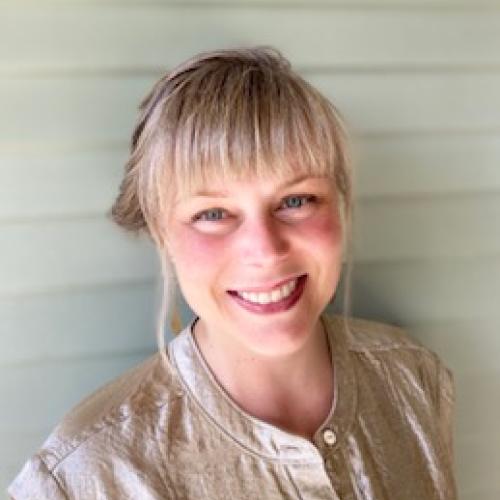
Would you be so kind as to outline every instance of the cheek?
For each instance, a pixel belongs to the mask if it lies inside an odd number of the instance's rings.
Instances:
[[[334,255],[335,255],[342,244],[342,227],[339,217],[327,212],[318,215],[306,221],[301,227],[301,236],[312,245],[318,249],[324,250]]]
[[[340,218],[329,214],[324,214],[315,218],[304,230],[303,237],[303,241],[306,241],[308,253],[315,256],[310,260],[316,264],[317,278],[318,287],[314,289],[317,299],[324,307],[329,302],[336,291],[342,268],[343,230]]]
[[[219,263],[224,261],[224,239],[201,233],[188,228],[182,228],[176,232],[173,245],[173,256],[178,274],[198,276],[203,275],[212,274],[217,271]]]

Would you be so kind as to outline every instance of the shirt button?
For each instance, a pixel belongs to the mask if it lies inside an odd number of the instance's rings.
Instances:
[[[323,432],[323,439],[326,444],[330,446],[333,446],[336,442],[336,436],[333,430],[329,429],[325,429]]]

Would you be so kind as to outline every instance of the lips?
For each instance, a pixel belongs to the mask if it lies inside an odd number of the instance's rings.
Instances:
[[[276,287],[263,292],[238,291],[232,290],[227,292],[238,305],[251,312],[262,314],[266,314],[285,311],[291,308],[300,299],[306,283],[307,275],[302,276],[282,282],[281,286]]]

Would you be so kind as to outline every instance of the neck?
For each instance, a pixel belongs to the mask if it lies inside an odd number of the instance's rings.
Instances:
[[[245,411],[253,416],[284,429],[311,439],[315,431],[328,415],[331,407],[333,395],[333,370],[327,337],[320,320],[308,340],[301,350],[290,355],[278,358],[273,358],[258,356],[222,343],[218,344],[216,339],[212,338],[199,320],[195,325],[194,337],[205,360],[218,382],[235,402]]]

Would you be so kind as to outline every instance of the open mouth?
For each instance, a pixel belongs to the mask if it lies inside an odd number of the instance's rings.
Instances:
[[[307,274],[292,279],[271,290],[264,292],[236,291],[232,290],[227,292],[239,305],[252,312],[261,313],[269,313],[285,311],[291,308],[300,298],[304,289],[307,278]]]

